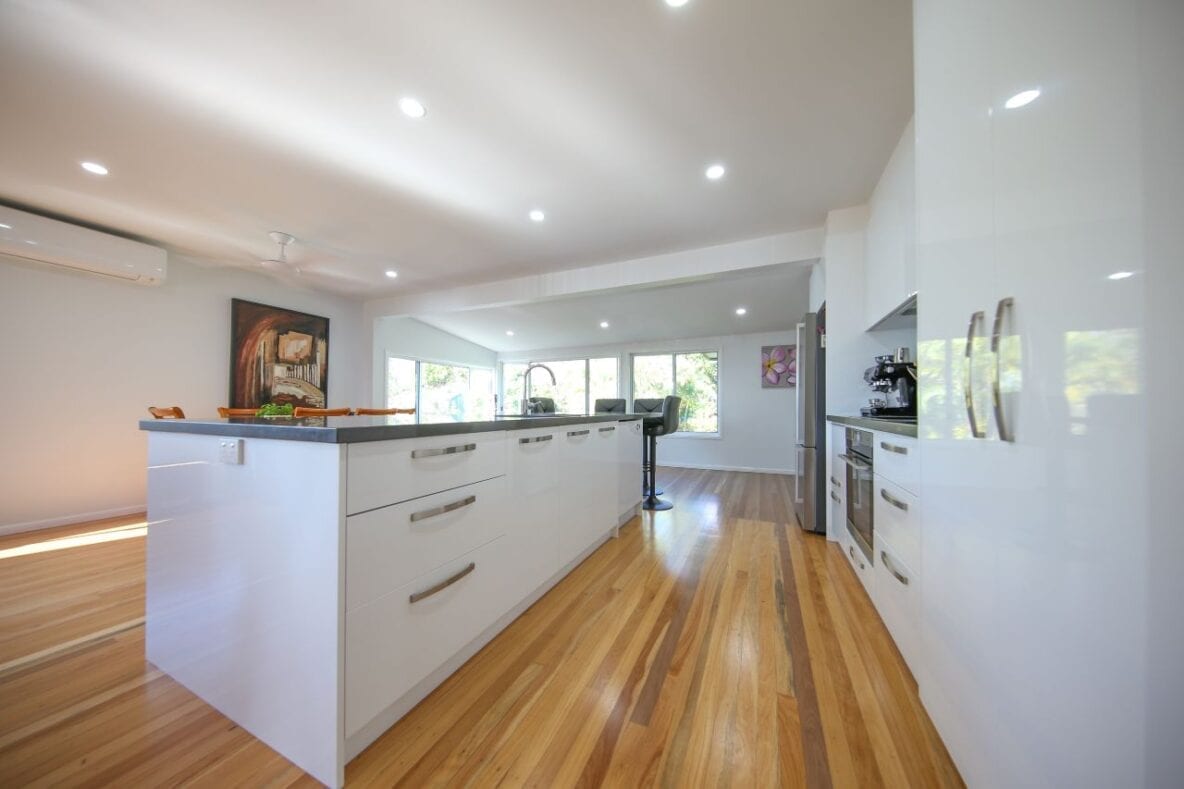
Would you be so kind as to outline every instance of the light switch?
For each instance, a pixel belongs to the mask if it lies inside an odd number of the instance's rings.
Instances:
[[[219,461],[223,463],[239,465],[243,464],[243,439],[221,439],[219,442]]]

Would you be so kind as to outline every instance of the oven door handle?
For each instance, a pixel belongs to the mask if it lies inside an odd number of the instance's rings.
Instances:
[[[872,469],[872,465],[854,458],[849,455],[844,453],[838,455],[838,458],[854,469],[860,471],[867,471]]]

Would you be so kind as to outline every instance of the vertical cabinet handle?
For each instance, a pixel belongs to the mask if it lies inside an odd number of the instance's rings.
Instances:
[[[1008,297],[1002,299],[998,302],[995,315],[991,341],[991,350],[994,356],[994,375],[992,383],[992,393],[994,413],[1000,440],[1007,442],[1014,442],[1014,436],[1005,419],[1001,395],[1000,348],[1004,315],[1014,306],[1014,298]]]
[[[977,311],[972,314],[969,321],[965,353],[964,372],[964,394],[967,417],[973,438],[985,438],[985,432],[979,429],[973,398],[973,381],[972,374],[974,342],[976,338],[978,322],[985,320],[983,311]]]

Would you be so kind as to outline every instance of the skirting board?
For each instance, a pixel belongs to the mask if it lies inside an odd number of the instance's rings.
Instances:
[[[351,736],[347,737],[345,745],[345,756],[347,764],[412,709],[540,598],[615,534],[614,528],[597,541],[486,629],[482,633],[404,695]]]
[[[24,532],[41,530],[54,527],[142,513],[146,513],[146,505],[142,503],[130,506],[91,512],[80,513],[42,520],[8,524],[0,524],[0,536]]]
[[[778,468],[767,468],[704,464],[698,464],[675,462],[660,462],[658,466],[659,472],[663,467],[740,472],[758,473],[794,476],[796,472],[792,469]]]

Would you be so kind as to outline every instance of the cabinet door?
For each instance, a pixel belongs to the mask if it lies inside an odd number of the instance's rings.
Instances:
[[[561,494],[560,485],[561,446],[559,429],[551,428],[508,432],[510,493],[507,509],[507,536],[524,559],[522,577],[513,580],[520,588],[523,597],[559,571],[560,534],[562,526],[560,515]]]
[[[619,517],[637,506],[641,500],[641,458],[643,437],[641,420],[619,422],[616,434],[618,443],[617,452],[618,469],[617,474],[618,498],[617,508]]]
[[[602,444],[595,434],[596,424],[587,424],[561,427],[558,437],[560,444],[560,478],[561,500],[558,518],[560,526],[560,565],[564,566],[573,560],[597,538],[607,532],[610,527],[603,523],[604,499],[603,480],[605,476],[599,456]]]

